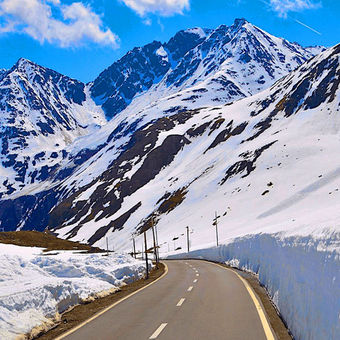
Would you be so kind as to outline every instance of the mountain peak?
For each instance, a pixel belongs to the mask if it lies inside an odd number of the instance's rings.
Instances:
[[[16,62],[14,66],[21,67],[25,65],[36,65],[35,63],[28,59],[22,57],[20,58],[19,58],[17,62]]]
[[[237,27],[241,27],[248,23],[250,23],[244,18],[237,18],[234,20],[234,24],[233,25]]]
[[[10,70],[11,72],[14,71],[27,74],[29,71],[37,68],[41,68],[42,67],[33,62],[25,58],[19,58],[18,60],[13,66]]]

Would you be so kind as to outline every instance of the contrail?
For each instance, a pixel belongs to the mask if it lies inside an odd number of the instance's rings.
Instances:
[[[323,34],[318,31],[307,25],[296,19],[293,19],[294,21],[303,26],[309,29],[319,35],[321,35]]]
[[[305,27],[306,28],[310,29],[310,30],[319,35],[322,35],[322,33],[320,33],[320,32],[298,20],[293,18],[286,13],[287,17],[299,24]],[[268,1],[264,0],[257,0],[265,4],[270,7],[271,7],[271,5]]]

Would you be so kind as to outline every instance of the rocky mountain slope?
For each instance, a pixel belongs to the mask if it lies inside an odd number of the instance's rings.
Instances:
[[[171,241],[171,235],[180,236],[187,225],[195,229],[198,241],[215,240],[211,225],[215,210],[220,214],[220,222],[224,226],[220,237],[233,237],[256,231],[265,231],[267,226],[272,230],[294,230],[301,222],[301,217],[305,211],[309,211],[308,218],[318,220],[327,210],[333,217],[339,215],[337,208],[340,202],[336,181],[340,175],[336,155],[339,148],[340,72],[340,44],[313,58],[263,92],[231,104],[186,111],[156,119],[138,129],[126,141],[114,162],[98,177],[65,200],[51,212],[50,227],[63,237],[103,246],[106,237],[117,247],[126,248],[130,246],[129,234],[147,227],[150,223],[151,216],[155,215],[161,243]]]
[[[205,107],[226,104],[251,95],[271,86],[275,81],[301,64],[320,49],[304,49],[300,46],[272,36],[242,19],[237,19],[231,27],[222,25],[214,30],[196,28],[179,32],[165,44],[154,42],[141,48],[136,48],[106,70],[93,82],[86,85],[26,60],[22,59],[9,71],[4,70],[0,76],[2,146],[0,177],[0,221],[5,228],[11,230],[18,228],[31,229],[43,229],[48,225],[49,212],[53,207],[76,191],[92,182],[113,166],[116,159],[131,146],[131,139],[142,127],[166,117],[173,117]],[[140,150],[140,159],[145,151]],[[106,122],[103,112],[110,121]],[[171,124],[178,125],[176,120]]]

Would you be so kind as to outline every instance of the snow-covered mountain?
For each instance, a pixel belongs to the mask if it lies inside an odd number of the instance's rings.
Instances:
[[[52,70],[42,67],[24,59],[20,59],[11,69],[0,74],[0,129],[1,141],[0,196],[8,195],[30,184],[43,181],[59,168],[60,164],[67,155],[67,147],[78,137],[93,131],[98,127],[106,122],[102,110],[96,106],[90,98],[84,84],[78,81],[62,75]]]
[[[154,42],[141,48],[136,48],[103,72],[95,81],[87,85],[22,59],[9,71],[4,70],[0,85],[0,93],[2,105],[2,149],[0,175],[0,220],[6,228],[46,228],[49,212],[56,204],[90,183],[112,166],[116,158],[131,145],[130,139],[136,131],[158,119],[205,107],[226,104],[251,95],[269,87],[282,76],[287,74],[312,56],[313,52],[264,32],[243,19],[237,19],[231,27],[223,25],[214,30],[197,28],[180,31],[166,43]],[[107,124],[103,113],[111,120]]]
[[[156,213],[161,241],[168,241],[170,235],[182,232],[183,226],[192,225],[200,238],[214,238],[209,226],[215,210],[222,214],[221,223],[232,223],[223,233],[223,237],[235,237],[271,225],[272,229],[281,230],[280,221],[285,220],[285,228],[295,228],[302,214],[314,201],[318,202],[310,216],[319,214],[324,209],[337,211],[340,200],[336,183],[339,173],[336,154],[339,147],[339,122],[338,113],[340,109],[340,44],[307,62],[265,91],[232,104],[185,111],[156,119],[135,131],[118,152],[113,141],[109,147],[115,160],[101,175],[66,199],[52,211],[50,224],[61,236],[102,246],[106,236],[118,247],[129,247],[129,235],[150,223],[150,216]]]
[[[164,44],[156,41],[141,48],[136,48],[102,72],[96,80],[90,85],[91,93],[97,103],[102,105],[108,117],[111,118],[127,108],[129,113],[144,109],[146,105],[157,105],[157,100],[167,97],[167,109],[175,111],[206,105],[230,102],[256,93],[272,85],[275,81],[293,70],[314,55],[320,52],[319,49],[304,49],[300,45],[272,36],[243,19],[236,19],[232,26],[221,25],[214,30],[198,28],[181,31]],[[174,99],[170,102],[172,94]]]

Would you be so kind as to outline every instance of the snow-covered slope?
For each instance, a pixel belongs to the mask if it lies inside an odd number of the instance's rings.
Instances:
[[[67,157],[67,147],[78,137],[94,131],[98,127],[106,122],[102,110],[95,105],[88,94],[84,84],[53,71],[42,67],[24,59],[20,59],[10,70],[0,74],[0,107],[1,115],[0,119],[1,151],[0,159],[1,163],[0,172],[0,198],[8,195],[30,184],[42,182],[60,167],[60,163]]]
[[[141,220],[156,212],[160,214],[159,220],[160,232],[168,235],[167,225],[182,227],[186,223],[202,227],[201,233],[210,235],[210,230],[205,228],[210,222],[213,209],[228,213],[223,219],[233,222],[233,227],[229,228],[226,235],[237,236],[249,230],[248,224],[250,220],[254,229],[266,224],[266,219],[270,218],[272,227],[276,224],[271,219],[280,221],[289,209],[307,209],[313,195],[324,195],[325,186],[330,190],[337,175],[336,152],[338,144],[339,80],[339,46],[324,52],[279,81],[269,89],[233,104],[187,111],[154,120],[124,139],[125,143],[119,148],[114,138],[109,148],[112,162],[108,170],[66,200],[52,212],[51,223],[64,236],[101,245],[103,236],[109,236],[117,243],[123,246],[129,233],[141,224]],[[317,202],[322,209],[338,202],[335,187],[323,202]],[[247,209],[247,214],[239,214],[245,207],[251,201],[255,209]],[[179,204],[175,210],[170,203],[174,201]],[[231,205],[235,206],[229,214],[227,208]],[[335,159],[334,165],[328,159]],[[288,185],[288,177],[292,183]]]

